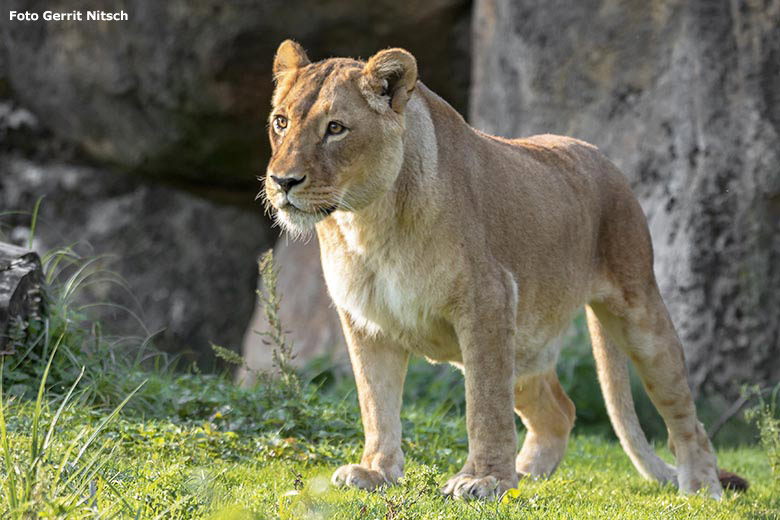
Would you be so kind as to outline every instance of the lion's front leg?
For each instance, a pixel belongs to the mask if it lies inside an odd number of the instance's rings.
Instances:
[[[514,420],[513,402],[514,355],[513,343],[516,320],[516,287],[508,272],[501,279],[476,285],[479,295],[470,299],[474,307],[466,308],[456,324],[463,359],[466,393],[466,406],[469,453],[466,463],[459,473],[450,479],[442,490],[444,494],[460,498],[495,498],[519,483],[515,467],[515,456],[517,452],[517,439]]]
[[[354,327],[348,314],[340,310],[340,315],[347,343],[357,388],[365,439],[364,451],[360,464],[348,464],[337,469],[332,476],[332,482],[336,485],[372,490],[378,487],[395,483],[403,474],[404,458],[401,446],[401,430],[400,413],[403,385],[408,362],[408,352],[379,336],[369,336]]]

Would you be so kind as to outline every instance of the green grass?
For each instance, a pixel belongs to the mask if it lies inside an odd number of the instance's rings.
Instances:
[[[464,462],[467,452],[462,376],[451,368],[416,361],[411,365],[404,394],[403,447],[407,457],[407,476],[396,486],[377,493],[334,489],[328,483],[330,474],[341,464],[358,461],[362,447],[362,433],[354,383],[326,366],[301,377],[289,368],[289,350],[273,308],[279,301],[269,295],[270,321],[278,326],[268,340],[278,348],[277,359],[283,373],[280,379],[263,377],[253,390],[233,386],[228,374],[203,374],[195,367],[176,372],[174,360],[154,350],[148,336],[115,339],[86,317],[87,306],[74,304],[79,288],[101,278],[122,283],[110,274],[102,274],[94,260],[82,259],[68,249],[45,256],[49,315],[41,322],[18,325],[4,354],[0,406],[0,518],[288,518],[397,519],[590,518],[780,518],[779,441],[774,401],[761,403],[762,443],[719,450],[720,465],[749,478],[752,488],[742,496],[727,492],[722,502],[677,495],[673,489],[642,480],[607,429],[589,352],[581,340],[583,324],[561,362],[561,379],[579,407],[577,431],[564,462],[550,481],[524,481],[504,502],[461,502],[442,498],[437,490]],[[217,347],[216,353],[230,359],[231,354]]]
[[[146,418],[128,413],[101,427],[105,414],[83,406],[67,406],[57,422],[56,431],[28,502],[16,508],[15,513],[64,518],[128,517],[133,518],[269,518],[283,518],[464,518],[774,518],[779,516],[780,498],[764,453],[757,446],[720,450],[720,464],[745,476],[752,482],[749,492],[741,495],[727,492],[722,503],[698,497],[679,497],[674,489],[641,479],[616,442],[597,436],[576,436],[562,465],[550,481],[521,481],[518,495],[505,503],[467,503],[442,498],[437,491],[449,475],[458,469],[466,454],[464,420],[453,414],[439,415],[413,405],[404,412],[407,475],[401,484],[379,493],[334,489],[328,483],[329,474],[341,463],[358,460],[361,446],[354,403],[308,402],[320,416],[313,420],[322,431],[290,436],[266,424],[235,428],[229,412],[197,420]],[[75,439],[88,437],[98,431],[97,441],[85,454],[85,460],[100,452],[101,469],[72,490],[49,485],[58,478],[59,464]],[[11,459],[26,462],[35,402],[16,400],[5,404]],[[42,413],[42,425],[48,425],[54,410]],[[0,505],[0,515],[9,516],[8,504]],[[78,472],[77,466],[65,471]]]

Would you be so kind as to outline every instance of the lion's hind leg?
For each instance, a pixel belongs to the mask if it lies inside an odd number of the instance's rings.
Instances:
[[[521,376],[516,379],[514,388],[515,402],[515,411],[520,417],[527,430],[526,436],[521,450],[516,459],[516,470],[519,476],[529,476],[533,478],[549,477],[559,465],[566,451],[569,435],[575,421],[575,407],[560,385],[555,369],[548,372],[531,376]]]
[[[626,353],[636,367],[647,392],[666,424],[677,462],[677,484],[682,492],[692,493],[705,488],[713,498],[719,498],[722,492],[717,469],[715,455],[706,433],[698,420],[688,383],[683,350],[665,306],[654,284],[650,289],[633,293],[633,300],[630,305],[624,298],[606,303],[591,303],[590,307],[617,346]]]

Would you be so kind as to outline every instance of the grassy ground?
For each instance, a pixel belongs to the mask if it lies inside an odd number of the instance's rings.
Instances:
[[[118,418],[102,429],[79,463],[64,466],[65,477],[77,476],[68,486],[57,476],[62,459],[73,460],[75,451],[98,427],[105,414],[78,406],[70,407],[58,420],[55,437],[40,467],[29,501],[17,507],[13,515],[70,518],[122,517],[137,518],[393,518],[397,519],[428,518],[476,519],[487,518],[778,518],[780,495],[773,483],[765,455],[758,446],[720,450],[720,464],[749,478],[753,486],[743,495],[727,492],[722,503],[699,497],[681,497],[671,488],[642,480],[616,442],[597,436],[574,437],[565,461],[550,481],[522,481],[515,495],[500,503],[466,503],[442,498],[437,491],[449,475],[458,469],[466,454],[464,422],[454,415],[411,409],[405,413],[405,450],[408,455],[407,475],[401,484],[381,493],[334,489],[327,484],[330,473],[342,462],[358,460],[361,444],[356,424],[357,416],[351,405],[312,403],[325,420],[315,420],[320,429],[310,443],[303,437],[256,425],[257,430],[231,428],[230,411],[196,422],[131,416]],[[10,449],[20,475],[28,464],[34,402],[14,402],[6,407]],[[102,467],[93,475],[79,474],[95,455]],[[0,508],[3,516],[12,515],[7,501]],[[42,424],[48,424],[53,413],[44,412]]]
[[[90,322],[73,302],[79,286],[91,282],[85,262],[67,252],[44,259],[49,287],[49,318],[16,330],[2,357],[0,417],[0,518],[321,518],[360,519],[629,518],[780,518],[780,421],[771,402],[759,416],[762,443],[743,436],[751,445],[720,449],[720,465],[747,477],[753,486],[743,495],[727,492],[723,501],[678,496],[673,489],[641,480],[609,432],[595,380],[594,369],[579,327],[559,365],[561,378],[578,407],[578,426],[565,461],[550,481],[524,481],[501,502],[462,502],[444,499],[437,490],[464,461],[467,452],[462,377],[452,369],[413,362],[407,379],[403,419],[407,477],[398,485],[379,493],[332,489],[328,477],[340,464],[358,461],[363,443],[353,379],[320,368],[301,377],[289,369],[289,350],[274,314],[275,298],[264,296],[276,334],[269,338],[277,349],[283,378],[265,378],[253,389],[237,388],[227,375],[202,374],[194,367],[184,372],[174,372],[172,360],[150,348],[145,338],[108,337],[99,324]],[[217,349],[217,355],[230,359],[230,353]]]

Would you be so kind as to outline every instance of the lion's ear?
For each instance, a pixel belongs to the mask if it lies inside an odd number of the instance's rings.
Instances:
[[[288,39],[281,43],[277,50],[274,61],[273,68],[274,77],[277,78],[289,70],[301,68],[309,64],[310,62],[302,46],[293,40]]]
[[[371,106],[379,110],[382,105],[388,106],[398,113],[402,113],[414,90],[417,78],[417,65],[414,56],[406,50],[398,48],[382,50],[369,59],[363,70],[363,77],[364,93],[369,99]]]

